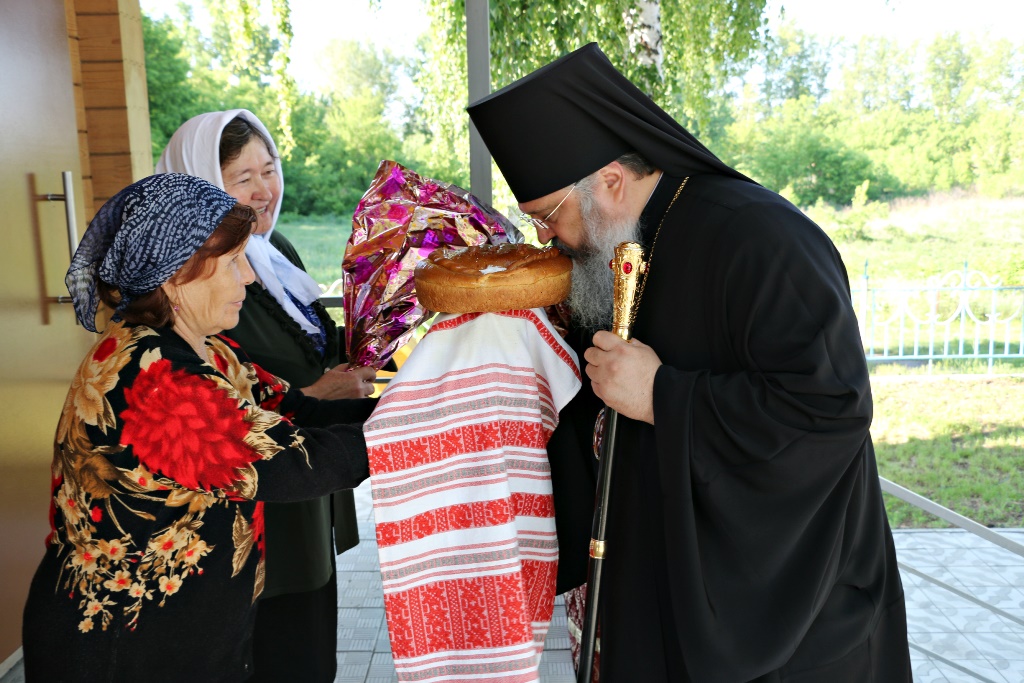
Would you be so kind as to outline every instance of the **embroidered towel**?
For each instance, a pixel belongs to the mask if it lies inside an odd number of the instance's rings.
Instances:
[[[391,646],[399,681],[493,681],[523,682],[539,680],[538,665],[553,609],[558,552],[546,444],[558,421],[558,412],[581,387],[578,358],[556,333],[542,309],[440,316],[386,389],[364,429],[369,455],[376,532]]]

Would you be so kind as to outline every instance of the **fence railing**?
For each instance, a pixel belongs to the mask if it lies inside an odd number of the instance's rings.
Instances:
[[[318,284],[322,291],[320,300],[325,307],[332,308],[330,307],[343,308],[343,281],[340,277],[329,285]]]
[[[859,287],[852,288],[853,301],[860,325],[865,354],[869,362],[914,361],[927,362],[929,369],[936,360],[969,359],[987,361],[990,372],[997,359],[1024,359],[1024,287],[1002,285],[999,279],[969,268],[967,262],[962,269],[929,279],[924,286],[871,287],[867,261]]]

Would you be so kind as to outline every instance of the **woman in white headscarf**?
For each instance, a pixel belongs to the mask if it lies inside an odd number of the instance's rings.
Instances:
[[[320,287],[306,272],[292,244],[274,228],[281,206],[283,179],[277,149],[265,125],[250,111],[238,109],[199,115],[184,123],[172,136],[157,165],[157,171],[186,173],[204,178],[256,211],[258,224],[244,251],[257,277],[248,287],[238,326],[225,333],[240,344],[256,363],[316,398],[356,398],[372,394],[375,375],[373,368],[349,369],[342,361],[341,334],[319,301]],[[333,681],[336,669],[336,606],[335,553],[331,539],[332,499],[326,497],[304,503],[266,504],[266,584],[257,614],[254,640],[255,680]],[[338,554],[358,544],[354,501],[350,490],[333,495],[333,525]]]

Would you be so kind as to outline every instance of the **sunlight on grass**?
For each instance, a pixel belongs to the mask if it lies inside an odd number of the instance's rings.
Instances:
[[[852,287],[862,286],[866,261],[872,286],[921,286],[927,278],[963,269],[965,263],[987,275],[1000,277],[1003,285],[1023,285],[1024,279],[1024,198],[996,199],[958,193],[945,193],[922,198],[905,198],[892,203],[883,217],[865,217],[866,222],[861,231],[865,239],[842,240],[843,228],[838,222],[831,223],[827,212],[812,216],[835,241],[845,264]]]
[[[351,222],[326,217],[302,217],[290,215],[282,215],[279,219],[276,229],[290,240],[298,252],[308,272],[317,282],[328,286],[342,276],[341,266],[347,241],[351,233]]]
[[[993,377],[981,375],[974,378],[949,378],[910,376],[873,377],[873,388],[875,415],[872,428],[880,475],[988,526],[1024,526],[1024,377]],[[892,527],[941,527],[949,525],[893,497],[885,496]]]

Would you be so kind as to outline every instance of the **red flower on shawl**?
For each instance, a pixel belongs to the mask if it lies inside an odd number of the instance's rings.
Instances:
[[[117,348],[118,340],[113,337],[107,337],[97,348],[93,355],[93,360],[96,362],[101,363],[107,359]]]
[[[123,422],[122,443],[133,447],[135,456],[150,471],[159,472],[188,488],[207,490],[233,487],[239,478],[237,470],[261,458],[244,440],[249,431],[244,410],[239,409],[237,400],[210,380],[171,368],[171,362],[162,358],[148,366],[124,392],[128,408],[120,415]]]
[[[267,410],[276,411],[283,399],[285,391],[284,387],[279,378],[265,370],[257,364],[253,363],[253,367],[256,373],[257,379],[262,386],[260,402],[261,407]]]
[[[217,338],[221,340],[231,347],[235,349],[239,349],[241,348],[239,344],[231,338],[226,336],[222,334],[217,334]]]
[[[226,375],[228,371],[227,361],[219,354],[214,351],[213,355],[216,366],[221,373],[222,374]]]

